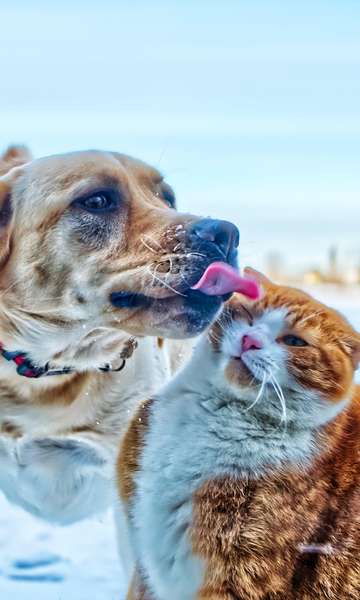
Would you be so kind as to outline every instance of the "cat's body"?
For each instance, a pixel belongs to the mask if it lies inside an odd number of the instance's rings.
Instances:
[[[249,369],[254,374],[260,363],[246,370],[232,358],[237,340],[248,337],[249,324],[236,314],[233,321],[224,321],[212,330],[212,342],[204,337],[186,368],[152,401],[145,403],[128,431],[121,453],[119,467],[122,499],[128,509],[130,533],[138,573],[128,598],[152,600],[342,600],[360,598],[360,391],[351,384],[360,339],[341,318],[302,295],[301,320],[313,334],[311,310],[324,311],[323,326],[334,324],[329,357],[323,347],[307,366],[311,389],[299,385],[296,369],[310,357],[293,348],[290,368],[277,368],[275,380],[286,396],[286,423],[282,402],[259,375],[260,386],[255,387],[249,378]],[[265,336],[276,339],[283,335],[285,313],[278,290],[269,289],[250,330],[266,351]],[[287,348],[273,344],[266,360],[285,364]],[[347,351],[336,347],[336,330],[342,337],[354,335]],[[321,367],[315,360],[322,361],[328,380],[321,383],[314,372]],[[296,297],[292,295],[287,306],[293,308]],[[256,360],[257,347],[250,347]]]

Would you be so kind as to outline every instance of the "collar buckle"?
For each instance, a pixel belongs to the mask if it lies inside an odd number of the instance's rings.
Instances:
[[[112,365],[108,363],[102,367],[99,367],[98,370],[104,372],[119,372],[123,370],[126,364],[126,360],[124,359],[122,359],[122,360],[119,367],[115,368],[112,368]]]

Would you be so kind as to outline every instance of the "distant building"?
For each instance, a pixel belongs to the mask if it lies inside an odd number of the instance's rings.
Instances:
[[[306,271],[303,275],[303,283],[307,285],[314,285],[318,284],[323,283],[325,282],[325,278],[323,273],[318,269],[311,269],[313,270]]]

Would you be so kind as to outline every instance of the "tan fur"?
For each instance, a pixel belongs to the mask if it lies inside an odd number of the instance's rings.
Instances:
[[[19,146],[15,145],[9,147],[0,158],[0,176],[5,174],[13,168],[13,167],[22,165],[32,160],[32,156],[29,150],[24,146]]]
[[[73,367],[76,372],[70,375],[29,380],[17,375],[14,364],[0,358],[0,442],[24,436],[39,439],[50,435],[73,436],[94,440],[115,455],[117,441],[140,397],[157,387],[182,360],[170,348],[171,342],[143,336],[176,337],[185,338],[196,334],[187,329],[186,312],[182,308],[185,295],[175,289],[200,269],[199,257],[191,254],[191,243],[185,237],[185,228],[200,219],[191,215],[178,213],[167,205],[165,194],[171,190],[157,170],[136,159],[116,153],[93,151],[72,153],[33,160],[26,149],[15,147],[8,150],[0,160],[0,341],[7,350],[25,352],[35,365],[43,366],[48,362],[52,368]],[[120,197],[119,208],[109,219],[96,221],[77,206],[75,200],[104,189],[110,189]],[[114,307],[110,301],[111,294],[118,291],[145,294],[151,301],[151,306],[132,309]],[[130,335],[140,337],[139,347],[122,372],[102,373],[96,369],[108,362],[118,367],[120,354]]]
[[[166,242],[168,229],[191,222],[195,217],[181,215],[167,208],[161,196],[162,178],[158,172],[145,164],[125,156],[98,152],[79,153],[41,159],[19,166],[30,159],[30,153],[21,147],[13,147],[6,152],[0,162],[0,171],[5,174],[0,180],[0,202],[11,201],[11,214],[0,230],[0,250],[6,259],[0,274],[1,303],[0,338],[5,347],[32,352],[37,363],[36,348],[27,338],[26,319],[36,328],[49,327],[49,335],[55,337],[57,329],[65,331],[91,319],[84,329],[84,340],[57,350],[48,358],[54,366],[74,363],[92,355],[91,336],[96,342],[96,361],[100,364],[119,354],[128,334],[144,335],[151,332],[147,311],[118,310],[108,305],[108,297],[112,290],[143,291],[148,285],[150,296],[171,296],[169,289],[156,282],[145,268],[149,265],[160,266],[168,257]],[[69,233],[66,218],[70,203],[76,196],[108,182],[121,187],[126,197],[127,208],[118,225],[123,233],[92,253],[87,246],[77,248],[67,237]],[[44,404],[69,404],[75,401],[83,385],[90,386],[89,375],[33,381],[13,377],[14,368],[1,359],[0,364],[1,381],[14,389],[16,396],[26,398],[26,402]],[[149,240],[153,240],[154,251],[149,250]],[[142,235],[147,240],[147,245],[141,243]],[[86,280],[75,281],[85,274]],[[115,336],[114,329],[122,333]],[[159,344],[159,352],[164,348]]]
[[[117,289],[134,292],[146,291],[151,298],[167,298],[174,295],[172,289],[180,279],[179,273],[192,263],[199,262],[199,258],[186,255],[186,243],[175,231],[199,219],[189,215],[182,215],[168,208],[162,197],[162,178],[156,170],[140,162],[122,155],[97,152],[87,152],[40,159],[9,171],[0,181],[0,205],[11,199],[9,222],[2,228],[3,252],[10,259],[0,274],[0,287],[7,290],[6,300],[10,307],[22,298],[21,309],[30,312],[34,307],[40,318],[42,306],[33,306],[34,297],[46,301],[46,309],[52,308],[51,320],[57,319],[60,325],[67,325],[69,320],[69,301],[87,306],[99,292],[109,294]],[[70,217],[69,206],[73,200],[103,186],[109,186],[120,189],[123,199],[123,208],[112,224],[111,238],[97,247],[97,240],[79,244]],[[151,328],[148,311],[125,311],[111,310],[104,304],[102,317],[106,325],[119,327],[133,335],[164,333],[162,324],[155,321]],[[73,282],[79,275],[79,260],[86,271],[86,295]],[[11,257],[8,252],[10,242],[12,246]],[[5,323],[12,330],[14,323]],[[171,264],[174,273],[168,272]]]
[[[252,315],[260,314],[266,309],[286,306],[289,310],[288,331],[311,341],[311,346],[290,348],[289,371],[307,389],[320,391],[329,403],[336,403],[350,396],[351,402],[335,419],[317,430],[317,450],[309,464],[270,469],[261,476],[225,476],[209,480],[198,489],[193,498],[192,522],[188,532],[194,555],[204,560],[205,572],[203,583],[196,596],[197,600],[355,600],[360,597],[360,387],[354,387],[352,380],[359,359],[360,337],[341,315],[317,302],[301,291],[275,285],[253,273],[265,288],[264,297],[257,303],[245,307]],[[135,494],[135,476],[138,470],[146,431],[150,425],[148,417],[151,401],[147,401],[132,422],[125,437],[118,463],[119,491],[129,511]],[[244,318],[244,302],[241,297],[234,297],[229,303],[226,313],[212,328],[209,339],[216,353],[220,352],[222,336],[230,319]],[[250,378],[234,362],[224,373],[233,385],[249,385]],[[157,599],[146,590],[146,579],[137,571],[136,578],[142,581],[129,592],[131,600]]]

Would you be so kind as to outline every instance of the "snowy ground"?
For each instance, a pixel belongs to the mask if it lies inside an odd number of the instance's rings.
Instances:
[[[123,600],[125,596],[122,574],[118,562],[112,516],[108,514],[101,518],[88,520],[66,528],[50,526],[34,518],[15,506],[10,505],[1,495],[0,503],[0,600]]]
[[[109,513],[103,517],[82,522],[66,528],[53,527],[39,521],[9,503],[0,495],[0,600],[125,600],[124,580],[118,562],[112,517]],[[360,290],[340,291],[329,287],[313,290],[314,294],[329,304],[338,308],[360,329]]]

